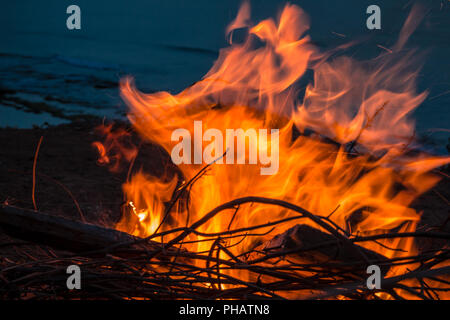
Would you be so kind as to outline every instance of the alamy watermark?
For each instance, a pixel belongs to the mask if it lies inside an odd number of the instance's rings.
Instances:
[[[369,265],[366,270],[367,274],[371,274],[370,275],[367,279],[366,284],[367,288],[371,290],[377,289],[381,289],[381,270],[379,266],[377,265]]]
[[[66,272],[66,273],[71,275],[67,278],[66,284],[67,288],[71,290],[76,289],[81,289],[81,270],[79,266],[77,265],[71,265],[67,267]]]
[[[189,130],[180,128],[173,131],[171,137],[171,141],[180,141],[173,148],[171,154],[172,161],[177,165],[182,164],[207,164],[211,163],[220,164],[261,164],[260,175],[273,175],[277,173],[279,168],[279,129],[271,129],[268,136],[268,129],[248,129],[244,131],[243,129],[225,129],[225,139],[222,131],[214,128],[210,128],[203,132],[203,128],[202,121],[194,121],[193,139]],[[210,142],[204,149],[203,142]]]
[[[375,29],[380,30],[381,28],[381,10],[379,6],[377,5],[371,5],[367,7],[366,13],[371,15],[367,18],[366,23],[366,25],[369,30],[373,30]]]
[[[81,10],[79,6],[77,5],[71,5],[67,7],[66,12],[66,13],[71,15],[67,17],[66,24],[67,29],[72,30],[77,29],[75,30],[80,30],[81,28]]]

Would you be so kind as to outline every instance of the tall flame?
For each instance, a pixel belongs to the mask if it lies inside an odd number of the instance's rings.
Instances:
[[[423,102],[428,93],[416,93],[416,80],[418,72],[418,52],[404,50],[405,41],[417,24],[417,10],[413,10],[391,52],[363,62],[344,56],[331,59],[331,52],[321,53],[304,33],[309,29],[308,16],[296,5],[286,5],[277,21],[268,18],[253,26],[249,21],[250,7],[246,2],[227,29],[231,46],[221,50],[218,59],[202,80],[175,95],[165,92],[145,94],[138,91],[129,77],[121,83],[121,93],[130,108],[129,119],[142,138],[158,143],[170,154],[176,143],[170,139],[174,129],[185,128],[194,136],[193,122],[200,119],[203,124],[203,132],[212,127],[223,132],[227,129],[279,128],[279,146],[257,144],[256,148],[264,148],[279,152],[279,171],[273,175],[260,175],[260,165],[248,164],[221,165],[213,163],[204,175],[191,186],[189,206],[172,210],[171,217],[161,225],[159,231],[192,224],[212,209],[227,201],[246,196],[258,196],[286,200],[320,216],[330,216],[334,223],[353,234],[367,234],[382,233],[398,227],[413,232],[421,214],[410,207],[414,199],[434,186],[439,180],[430,170],[449,162],[449,158],[434,157],[418,152],[407,152],[414,143],[415,125],[409,114]],[[121,230],[140,236],[152,235],[162,221],[166,204],[178,186],[177,177],[165,181],[138,171],[123,187],[127,201],[132,208],[117,226]],[[241,206],[236,214],[230,209],[218,214],[208,223],[201,226],[198,231],[210,233],[262,224],[291,216],[292,212],[285,209],[259,204]],[[389,257],[410,254],[415,250],[411,239],[362,244],[368,248]],[[186,182],[192,179],[207,163],[178,165]],[[248,28],[248,38],[240,44],[232,41],[233,31],[238,28]],[[230,249],[237,255],[246,250],[253,240],[246,239]],[[190,250],[199,252],[210,249],[211,243],[199,242],[188,245]],[[283,224],[283,228],[261,237],[265,241],[299,222],[292,221]],[[305,88],[301,83],[308,69],[313,71],[314,79]],[[390,251],[386,246],[401,247],[403,251]],[[398,267],[391,274],[402,272]]]

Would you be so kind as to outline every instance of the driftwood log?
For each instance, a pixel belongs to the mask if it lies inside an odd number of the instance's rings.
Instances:
[[[265,252],[265,254],[275,254],[279,253],[282,257],[286,257],[293,261],[300,263],[305,263],[317,266],[321,266],[339,272],[350,270],[356,265],[363,265],[367,267],[372,264],[378,264],[383,273],[388,272],[389,266],[382,264],[388,259],[384,256],[355,244],[350,247],[338,241],[335,237],[310,226],[302,224],[299,224],[276,236],[259,247],[257,252]],[[360,269],[365,273],[365,268]]]
[[[87,223],[83,223],[65,218],[31,210],[19,208],[12,206],[0,205],[0,229],[4,232],[12,237],[40,244],[48,245],[52,247],[77,253],[99,250],[123,243],[133,243],[142,239],[123,232]],[[141,240],[138,247],[143,248],[144,245],[147,250],[155,249],[161,245],[156,242],[146,241],[145,245]]]

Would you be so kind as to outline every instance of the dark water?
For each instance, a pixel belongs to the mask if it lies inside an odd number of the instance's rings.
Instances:
[[[81,30],[70,31],[66,27],[66,8],[75,2],[62,0],[50,0],[34,1],[16,0],[3,3],[0,15],[0,126],[29,127],[46,123],[54,124],[67,122],[76,117],[90,114],[112,118],[123,117],[126,109],[118,94],[117,84],[124,75],[133,75],[139,88],[144,91],[168,90],[176,93],[201,78],[216,59],[219,49],[226,46],[224,29],[235,16],[241,1],[196,1],[80,0],[75,3],[81,7]],[[428,51],[419,80],[419,91],[429,90],[429,97],[415,113],[418,132],[432,138],[444,153],[450,129],[450,2],[442,0],[421,1],[428,12],[426,18],[407,44]],[[375,1],[382,9],[382,31],[369,31],[365,26],[367,6],[374,1],[354,0],[335,2],[320,0],[308,1],[290,1],[299,5],[311,16],[310,36],[319,47],[332,47],[353,40],[361,41],[351,52],[357,59],[376,57],[382,50],[377,44],[387,47],[393,44],[409,12],[411,1],[391,0]],[[276,16],[283,6],[282,1],[252,1],[252,21]]]

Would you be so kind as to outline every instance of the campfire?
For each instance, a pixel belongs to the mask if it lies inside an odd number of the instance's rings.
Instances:
[[[426,225],[419,227],[423,213],[412,207],[413,202],[437,185],[444,175],[437,170],[450,163],[450,158],[430,154],[423,149],[415,135],[415,124],[411,114],[427,97],[427,92],[418,92],[416,86],[422,56],[418,50],[406,49],[406,43],[421,19],[420,9],[413,8],[392,48],[367,61],[359,61],[344,54],[350,43],[323,53],[306,34],[309,28],[308,15],[296,5],[286,5],[278,18],[251,23],[249,4],[244,3],[225,31],[230,46],[221,50],[213,66],[203,78],[178,94],[166,92],[142,93],[135,86],[131,76],[122,80],[119,91],[129,107],[128,117],[133,130],[106,123],[96,129],[104,139],[92,143],[99,155],[97,163],[113,172],[127,172],[122,187],[124,196],[120,221],[111,229],[5,205],[0,206],[0,223],[16,237],[34,241],[38,238],[47,245],[59,245],[64,251],[35,266],[0,273],[8,285],[25,286],[37,296],[53,290],[63,297],[108,297],[126,299],[173,299],[177,298],[240,299],[449,299],[450,263],[449,233]],[[157,175],[135,165],[145,143],[159,145],[170,158],[162,174]],[[58,289],[64,265],[79,264],[89,290],[77,292]],[[377,287],[367,286],[373,267],[382,273]],[[235,37],[236,32],[245,33],[244,41]]]

